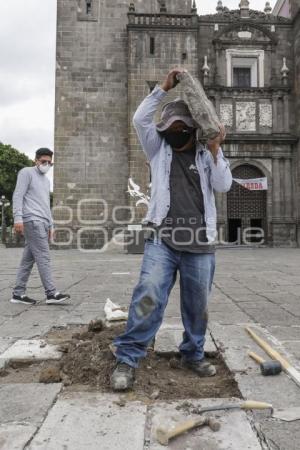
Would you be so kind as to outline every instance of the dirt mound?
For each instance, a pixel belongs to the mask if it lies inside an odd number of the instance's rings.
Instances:
[[[147,358],[142,361],[136,373],[136,381],[134,385],[134,397],[153,400],[170,400],[190,398],[225,397],[239,397],[240,393],[236,383],[220,355],[210,358],[211,363],[217,366],[217,376],[210,378],[199,378],[190,371],[171,367],[170,360],[175,355],[166,357],[156,354],[153,349],[149,349]],[[62,359],[59,364],[60,374],[63,382],[66,386],[85,385],[89,388],[106,392],[110,391],[110,377],[115,365],[115,359],[109,347],[116,336],[124,331],[124,325],[108,328],[98,323],[94,326],[90,325],[73,334],[66,344],[62,344],[64,353]],[[42,379],[46,381],[45,373],[44,371]],[[49,374],[53,375],[53,371],[50,370]],[[56,334],[52,333],[52,339]]]

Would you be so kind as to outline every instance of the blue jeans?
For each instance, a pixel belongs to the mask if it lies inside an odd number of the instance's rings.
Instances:
[[[162,322],[165,309],[167,305],[170,292],[176,280],[177,269],[180,274],[180,300],[182,321],[184,326],[183,340],[179,348],[184,359],[191,361],[201,361],[204,356],[204,347],[208,318],[207,306],[215,269],[215,254],[197,254],[173,250],[160,240],[146,240],[143,261],[139,281],[133,292],[126,329],[125,333],[115,339],[114,344],[117,348],[116,355],[118,362],[123,362],[133,367],[137,368],[139,359],[146,356],[148,346],[155,336]]]

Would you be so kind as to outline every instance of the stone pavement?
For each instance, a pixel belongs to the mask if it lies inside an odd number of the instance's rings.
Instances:
[[[300,388],[284,374],[274,377],[263,377],[255,363],[246,354],[250,349],[268,358],[247,335],[244,329],[247,324],[284,355],[300,370],[300,252],[296,249],[236,249],[219,250],[217,254],[217,269],[210,307],[210,333],[207,350],[213,351],[215,345],[222,351],[227,365],[234,373],[243,397],[273,403],[274,408],[300,406]],[[0,449],[11,450],[30,449],[81,450],[85,448],[103,450],[156,450],[162,448],[157,442],[153,433],[156,424],[169,417],[174,421],[187,416],[177,414],[176,403],[164,404],[158,403],[151,407],[137,402],[128,403],[122,409],[113,402],[119,396],[80,392],[64,392],[60,384],[48,385],[37,384],[11,385],[0,384]],[[72,294],[72,303],[67,306],[46,306],[38,274],[34,271],[30,281],[28,293],[40,300],[36,307],[9,304],[9,300],[21,251],[17,249],[6,250],[2,247],[0,251],[0,364],[10,355],[24,346],[24,341],[33,340],[30,350],[37,346],[40,353],[45,349],[35,341],[51,328],[71,324],[84,324],[97,317],[103,317],[103,308],[107,298],[122,305],[128,305],[132,290],[138,278],[141,257],[115,252],[101,254],[93,253],[80,253],[74,250],[52,252],[54,274],[59,289]],[[271,418],[268,412],[248,413],[237,411],[218,414],[223,425],[221,432],[213,433],[209,429],[197,430],[173,442],[168,448],[182,450],[204,448],[208,450],[272,449],[299,450],[300,434],[299,421],[285,422]],[[158,344],[170,349],[177,343],[180,329],[179,288],[177,284],[173,290],[165,316],[162,339]],[[220,400],[207,399],[200,404],[220,403]]]

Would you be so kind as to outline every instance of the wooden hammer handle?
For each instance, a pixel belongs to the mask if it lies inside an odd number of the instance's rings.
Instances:
[[[265,360],[255,353],[250,351],[249,353],[248,351],[248,356],[250,357],[256,362],[260,364],[264,363],[265,361]]]
[[[281,364],[286,371],[292,367],[290,363],[275,350],[265,341],[262,339],[248,327],[246,327],[246,330],[255,342],[273,359],[281,363]]]
[[[269,409],[273,409],[273,408],[272,404],[261,402],[249,400],[241,404],[241,409],[246,410],[259,409],[257,410]]]
[[[157,429],[156,434],[158,440],[160,444],[164,445],[168,445],[169,440],[178,436],[186,432],[195,428],[206,424],[217,431],[220,427],[219,423],[211,419],[204,417],[199,418],[187,420],[187,421],[180,423],[173,428],[169,429],[161,428],[161,427]]]

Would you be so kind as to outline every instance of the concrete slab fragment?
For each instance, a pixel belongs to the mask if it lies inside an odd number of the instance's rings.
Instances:
[[[298,421],[294,422],[286,422],[275,420],[263,420],[259,426],[260,432],[264,436],[264,440],[268,443],[268,448],[272,449],[289,450],[299,450],[300,434],[300,429]]]
[[[273,417],[281,420],[289,422],[292,421],[300,420],[300,407],[292,407],[294,408],[279,409],[275,410],[273,414]]]
[[[36,426],[25,424],[16,424],[12,424],[0,425],[0,450],[18,450],[23,449],[28,442],[37,430]]]
[[[211,415],[219,420],[221,424],[220,431],[214,432],[207,427],[192,430],[174,439],[169,442],[168,449],[173,450],[184,450],[182,449],[197,450],[201,449],[210,450],[240,450],[244,448],[248,450],[262,450],[256,435],[252,429],[245,413],[241,411],[235,410],[230,412],[219,412]],[[162,404],[156,405],[150,408],[150,415],[149,426],[151,430],[149,438],[150,443],[149,450],[162,450],[167,448],[161,445],[157,440],[156,433],[157,428],[161,426],[168,428],[187,419],[196,417],[176,409],[182,402],[169,404]],[[201,401],[201,406],[211,406],[217,404],[216,399],[206,399]],[[199,402],[191,400],[191,404],[198,406]],[[226,399],[221,400],[226,402]]]
[[[6,350],[13,344],[13,339],[7,338],[0,338],[0,355]]]
[[[66,394],[57,401],[40,429],[29,446],[27,450],[62,450],[66,449],[79,450],[87,448],[93,450],[144,450],[144,430],[146,419],[146,406],[136,402],[128,403],[122,408],[115,403],[120,397],[116,395],[108,395],[88,392],[86,393],[74,393]]]
[[[236,373],[235,378],[238,383],[239,388],[242,394],[245,399],[258,400],[264,402],[273,404],[274,409],[279,408],[286,408],[299,406],[300,402],[300,389],[285,373],[281,373],[280,375],[265,377],[261,375],[259,371],[257,373],[237,374]]]
[[[248,371],[254,373],[258,372],[259,369],[257,364],[248,356],[248,351],[253,350],[253,349],[259,354],[263,356],[257,348],[255,343],[252,342],[245,330],[246,324],[240,325],[225,325],[214,322],[210,322],[210,329],[218,347],[222,349],[224,360],[231,371],[238,372]]]
[[[58,346],[47,344],[45,341],[37,339],[38,340],[18,340],[11,346],[0,356],[0,360],[13,361],[37,361],[54,360],[58,360],[62,358],[62,353],[58,350]]]
[[[183,326],[179,324],[178,325],[168,324],[164,323],[161,327],[159,331],[156,336],[155,345],[154,350],[158,353],[179,353],[178,347],[182,341],[182,334],[184,330]],[[205,352],[210,353],[216,353],[217,349],[213,341],[209,332],[207,332],[206,337]]]
[[[28,384],[12,384],[0,385],[0,423],[5,424],[19,422],[23,422],[38,425],[43,421],[45,415],[63,386],[60,384],[48,384],[48,385],[33,383]]]
[[[288,326],[283,325],[279,326],[267,326],[266,329],[274,336],[279,340],[282,341],[290,341],[294,340],[296,341],[300,341],[300,326]]]

